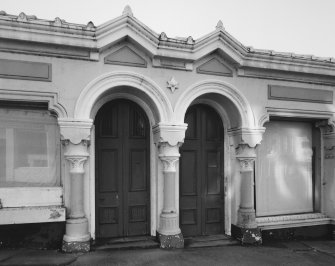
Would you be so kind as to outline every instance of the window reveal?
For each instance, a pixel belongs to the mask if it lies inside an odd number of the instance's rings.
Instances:
[[[11,109],[0,109],[0,187],[15,187],[38,186],[60,186],[59,169],[59,131],[56,118],[49,115],[48,111],[19,110]]]
[[[312,127],[311,123],[286,121],[275,121],[266,124],[266,130],[261,144],[257,149],[256,188],[256,216],[263,216],[289,214],[311,212],[315,211],[313,206],[314,200],[313,175],[312,171],[313,159],[313,138]]]

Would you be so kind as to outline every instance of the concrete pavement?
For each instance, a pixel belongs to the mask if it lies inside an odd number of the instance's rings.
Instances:
[[[22,249],[14,250],[0,250],[0,265],[41,265],[46,266],[57,265],[86,266],[123,265],[146,265],[150,266],[179,265],[204,265],[208,266],[217,265],[319,265],[335,265],[335,241],[302,241],[278,242],[256,247],[257,246],[244,246],[234,245],[215,247],[190,248],[175,250],[164,250],[156,248],[152,249],[118,250],[98,250],[83,254],[65,254],[57,251],[37,250]]]

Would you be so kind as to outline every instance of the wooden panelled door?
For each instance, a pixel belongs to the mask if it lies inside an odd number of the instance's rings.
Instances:
[[[180,171],[180,224],[182,232],[184,236],[192,236],[224,234],[224,177],[223,165],[224,145],[224,135],[222,121],[216,111],[207,105],[197,104],[189,108],[186,114],[185,121],[188,125],[184,143],[181,148]]]
[[[104,105],[99,111],[96,117],[95,123],[96,133],[96,233],[98,238],[120,237],[146,235],[149,235],[150,217],[149,162],[149,122],[143,110],[136,104],[130,101],[124,100],[114,100]]]

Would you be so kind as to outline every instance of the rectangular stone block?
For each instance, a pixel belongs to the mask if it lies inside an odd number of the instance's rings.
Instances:
[[[47,82],[51,81],[51,64],[45,63],[25,61],[10,60],[4,59],[0,59],[0,78],[21,79],[28,80],[47,81]]]
[[[328,90],[320,90],[303,88],[295,87],[284,86],[274,85],[268,85],[268,99],[273,100],[297,101],[304,102],[312,102],[328,104],[333,104],[333,92]]]

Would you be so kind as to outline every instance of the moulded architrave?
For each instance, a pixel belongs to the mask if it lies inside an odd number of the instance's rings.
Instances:
[[[51,74],[52,76],[52,65],[47,63],[36,62],[30,61],[20,61],[16,60],[0,59],[0,78],[21,79],[28,80],[45,81],[50,82],[52,79]]]
[[[282,108],[266,107],[264,111],[263,115],[261,115],[258,121],[258,125],[259,127],[263,127],[265,123],[270,121],[270,116],[277,117],[299,118],[307,118],[317,120],[315,119],[322,120],[328,120],[330,124],[334,118],[334,113],[330,111],[318,111],[314,110],[294,109]]]
[[[107,64],[123,65],[127,66],[140,67],[147,67],[147,63],[145,59],[141,57],[141,56],[128,46],[125,45],[116,51],[115,51],[108,55],[104,58],[104,62]]]
[[[68,115],[66,110],[63,106],[63,105],[59,103],[58,94],[59,93],[53,92],[44,92],[16,90],[4,89],[0,89],[0,100],[8,100],[8,101],[12,100],[16,101],[33,102],[47,102],[48,104],[48,109],[53,111],[57,114],[58,118],[64,118],[68,117]]]

